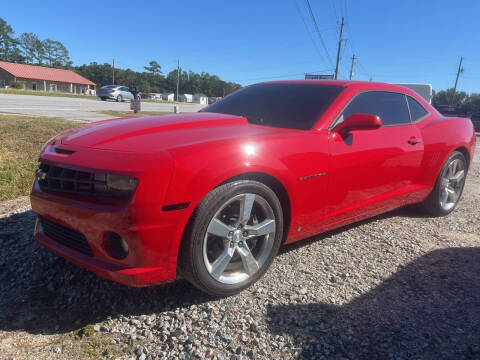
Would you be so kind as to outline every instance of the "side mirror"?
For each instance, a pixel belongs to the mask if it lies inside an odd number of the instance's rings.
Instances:
[[[359,113],[356,113],[351,115],[342,122],[336,126],[333,130],[338,133],[347,133],[353,130],[373,130],[378,128],[382,126],[382,122],[379,116],[375,115]]]

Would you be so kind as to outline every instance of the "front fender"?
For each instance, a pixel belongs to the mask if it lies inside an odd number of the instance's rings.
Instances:
[[[290,232],[321,217],[327,193],[329,160],[327,131],[306,131],[292,136],[274,137],[255,139],[243,139],[200,144],[194,146],[178,148],[170,150],[174,161],[174,168],[164,205],[199,202],[213,189],[230,178],[247,173],[264,173],[277,179],[285,188],[289,196],[291,211],[291,223]]]

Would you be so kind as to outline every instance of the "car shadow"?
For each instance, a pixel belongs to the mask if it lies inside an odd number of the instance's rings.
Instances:
[[[199,304],[216,299],[199,291],[184,280],[180,280],[164,285],[140,288],[131,288],[102,278],[52,253],[36,243],[32,237],[35,220],[35,215],[31,210],[0,219],[0,330],[13,330],[20,329],[33,333],[50,334],[67,332],[113,317],[135,315],[146,315],[188,307],[193,304]],[[282,252],[289,251],[357,225],[359,223],[283,247]],[[405,216],[413,216],[404,209],[362,222],[374,221],[379,218],[396,215]]]
[[[324,303],[316,303],[296,305],[280,305],[270,306],[268,310],[269,326],[270,331],[275,334],[292,336],[303,357],[312,358],[322,354],[328,358],[399,359],[480,359],[480,248],[451,248],[432,251],[407,265],[370,291],[341,306]]]
[[[68,332],[96,322],[105,320],[109,317],[136,315],[147,315],[159,312],[172,311],[180,307],[187,307],[193,304],[199,304],[212,299],[183,280],[179,280],[172,283],[152,287],[134,288],[124,286],[102,278],[52,253],[35,242],[33,238],[35,215],[31,210],[0,219],[0,330],[15,330],[20,329],[33,333],[49,334]]]

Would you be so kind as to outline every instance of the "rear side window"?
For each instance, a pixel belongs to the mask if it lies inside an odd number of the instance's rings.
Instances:
[[[418,120],[422,118],[428,114],[427,110],[416,100],[413,98],[409,96],[407,96],[408,103],[412,122],[418,121]]]
[[[357,113],[371,114],[379,116],[384,126],[408,124],[410,123],[410,116],[405,98],[405,95],[397,93],[380,91],[370,91],[361,93],[355,97],[343,112],[343,119],[347,118],[351,115]]]

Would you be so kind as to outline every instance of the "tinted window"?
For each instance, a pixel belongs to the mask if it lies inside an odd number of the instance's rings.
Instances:
[[[222,113],[247,117],[249,123],[270,126],[304,130],[312,128],[328,107],[344,88],[339,86],[307,84],[258,84],[246,87],[237,91],[202,110],[204,112]]]
[[[410,123],[410,117],[406,102],[405,95],[397,93],[378,91],[370,91],[368,92],[361,93],[355,97],[343,112],[343,120],[355,113],[361,113],[378,115],[381,119],[384,126]]]
[[[410,108],[410,112],[412,121],[414,122],[428,114],[427,110],[417,101],[411,97],[407,96],[409,108]]]

